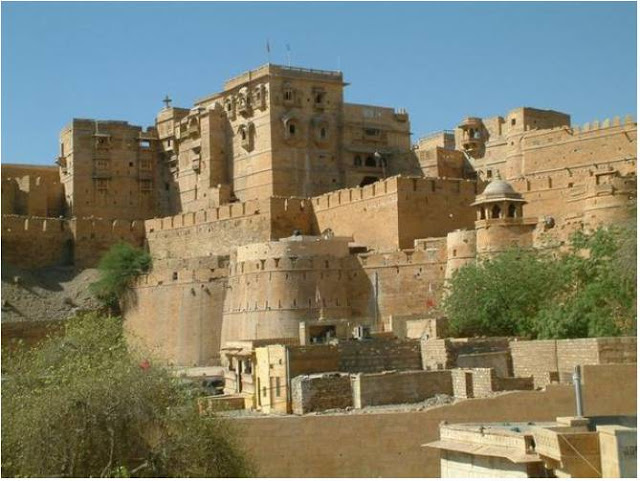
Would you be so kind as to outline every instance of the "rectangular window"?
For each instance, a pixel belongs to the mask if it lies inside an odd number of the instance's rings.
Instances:
[[[365,128],[364,131],[365,135],[371,137],[376,137],[380,135],[380,129],[372,128]]]
[[[152,189],[152,181],[147,179],[142,179],[144,180],[140,180],[140,191],[143,192],[150,192]]]
[[[107,192],[108,188],[108,180],[106,179],[96,179],[96,190],[103,193]]]

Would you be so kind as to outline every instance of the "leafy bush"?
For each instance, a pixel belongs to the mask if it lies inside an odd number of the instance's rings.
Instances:
[[[98,281],[90,285],[90,289],[103,304],[111,309],[118,311],[122,298],[135,278],[149,269],[151,265],[151,257],[144,251],[124,242],[120,242],[113,245],[110,249],[102,258],[98,266],[101,276]]]
[[[2,418],[2,476],[49,477],[53,476],[76,477],[131,477],[222,477],[251,476],[253,471],[236,443],[236,435],[227,422],[217,417],[203,419],[198,415],[194,400],[184,388],[160,366],[137,357],[127,350],[120,319],[87,314],[82,317],[69,320],[64,334],[47,340],[40,346],[29,351],[13,352],[3,357]]]
[[[511,250],[479,263],[466,265],[454,273],[442,306],[449,317],[452,335],[510,335],[534,338],[570,338],[603,336],[634,335],[636,331],[636,233],[634,226],[599,228],[589,235],[579,231],[573,236],[569,251],[554,257],[538,251]]]

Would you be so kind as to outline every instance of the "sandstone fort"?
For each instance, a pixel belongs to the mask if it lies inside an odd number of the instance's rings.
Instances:
[[[148,250],[154,263],[151,271],[136,280],[124,309],[125,328],[132,343],[151,349],[157,357],[179,368],[220,366],[224,369],[225,393],[248,408],[269,412],[292,413],[415,401],[446,392],[461,398],[483,397],[483,392],[531,390],[565,380],[575,364],[594,364],[586,376],[606,382],[606,364],[635,363],[635,338],[552,341],[517,341],[506,339],[448,340],[440,304],[445,283],[460,266],[513,248],[562,249],[574,231],[622,222],[631,215],[629,207],[636,194],[637,124],[628,115],[574,126],[569,113],[521,106],[491,117],[464,117],[454,129],[432,133],[412,143],[409,111],[399,108],[345,103],[343,73],[267,64],[227,80],[221,91],[198,99],[192,107],[176,107],[167,96],[153,126],[143,128],[123,121],[74,118],[60,133],[58,157],[51,166],[2,164],[2,261],[29,270],[64,264],[80,269],[96,266],[101,256],[119,240]],[[286,470],[287,475],[378,475],[386,472],[338,471],[317,467]],[[329,443],[330,432],[365,429],[333,419],[315,434]],[[544,401],[572,410],[563,385],[545,393]],[[518,416],[506,398],[493,407],[479,407],[478,417],[498,410]],[[525,392],[518,401],[545,418],[534,392]],[[409,463],[401,475],[422,476],[436,474],[415,469]],[[262,424],[267,433],[279,431],[271,417]],[[435,424],[425,419],[421,428],[433,431]]]

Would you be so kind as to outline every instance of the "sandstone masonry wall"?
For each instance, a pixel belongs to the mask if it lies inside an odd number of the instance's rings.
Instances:
[[[419,402],[439,394],[453,395],[452,379],[450,371],[421,371],[408,371],[384,373],[358,374],[353,377],[353,385],[354,407],[359,408],[368,406]]]
[[[69,264],[73,262],[73,234],[68,222],[60,219],[44,218],[10,215],[2,215],[2,234],[1,238],[3,262],[7,262],[22,268],[34,269],[62,263]]]
[[[575,365],[596,365],[600,364],[636,362],[637,356],[637,341],[635,337],[622,337],[620,338],[597,338],[535,341],[516,341],[509,343],[513,359],[514,375],[520,377],[533,376],[536,387],[544,386],[554,379],[566,382],[570,380]]]
[[[305,414],[309,412],[314,412],[323,411],[329,409],[342,409],[353,406],[353,401],[350,376],[337,373],[328,373],[318,376],[311,376],[305,375],[296,377],[291,380],[292,390],[292,410],[294,414]]]

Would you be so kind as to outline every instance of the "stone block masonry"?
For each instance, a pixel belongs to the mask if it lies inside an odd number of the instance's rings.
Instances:
[[[348,374],[334,373],[326,373],[318,375],[304,375],[293,378],[291,382],[292,386],[292,412],[299,415],[311,412],[317,412],[332,409],[342,409],[353,406],[353,400],[350,376]]]
[[[353,375],[353,389],[354,407],[361,408],[368,406],[421,402],[438,394],[453,395],[453,389],[451,371],[405,371],[400,372],[361,374]]]
[[[514,369],[514,375],[520,377],[533,376],[536,387],[541,387],[549,383],[551,379],[558,379],[562,382],[570,382],[571,374],[576,365],[592,365],[622,363],[637,363],[637,341],[635,337],[621,337],[619,338],[598,338],[555,340],[529,341],[515,341],[510,343]]]

